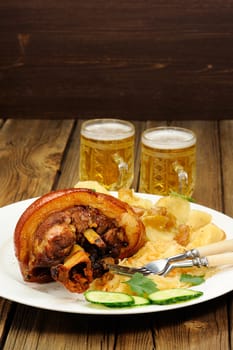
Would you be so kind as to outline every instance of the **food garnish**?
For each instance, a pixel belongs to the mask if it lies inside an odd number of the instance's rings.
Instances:
[[[190,202],[195,202],[194,198],[192,198],[192,197],[181,194],[174,191],[171,191],[170,194],[172,196],[176,196],[181,198]]]
[[[128,280],[125,283],[130,286],[131,290],[139,296],[145,297],[154,292],[159,290],[158,289],[156,283],[154,282],[150,279],[146,277],[142,274],[137,272]]]
[[[130,295],[125,293],[117,292],[108,292],[92,290],[90,290],[86,292],[85,291],[84,295],[87,301],[88,301],[95,304],[102,304],[109,307],[121,307],[132,306],[134,303],[134,298]]]
[[[202,276],[196,276],[189,274],[181,274],[180,279],[181,282],[188,283],[190,285],[197,285],[201,284],[205,282],[205,278]]]
[[[155,292],[150,295],[149,296],[150,301],[154,304],[162,305],[166,305],[176,303],[187,301],[199,297],[203,295],[203,292],[189,289],[181,288],[174,288],[176,289],[172,289],[160,291]]]
[[[163,305],[168,305],[183,302],[189,301],[193,299],[197,298],[203,295],[203,292],[190,289],[181,288],[172,289],[160,291],[156,291],[150,294],[146,297],[138,296],[133,296],[129,294],[121,292],[111,292],[91,290],[84,293],[85,299],[89,302],[95,304],[101,304],[108,307],[126,307],[143,306],[152,304]]]

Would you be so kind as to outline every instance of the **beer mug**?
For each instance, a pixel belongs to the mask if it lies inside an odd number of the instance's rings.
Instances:
[[[143,132],[141,140],[141,153],[140,180],[139,191],[142,192],[163,195],[168,195],[172,192],[176,192],[186,196],[191,196],[194,190],[196,173],[196,136],[191,130],[177,127],[168,127],[160,127],[148,129]]]
[[[133,124],[127,121],[116,119],[93,119],[84,122],[81,127],[80,152],[79,175],[79,181],[97,181],[108,190],[116,191],[122,188],[129,188],[132,184],[134,176],[134,147],[135,129]]]

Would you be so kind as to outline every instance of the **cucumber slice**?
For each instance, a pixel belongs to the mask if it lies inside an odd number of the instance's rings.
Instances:
[[[85,291],[84,295],[87,301],[93,303],[97,304],[101,304],[110,307],[123,307],[130,306],[134,305],[134,300],[132,296],[128,294],[120,292],[109,292],[93,290],[91,290],[86,292]]]
[[[203,293],[203,292],[189,289],[175,288],[176,289],[165,290],[159,291],[152,293],[148,296],[152,303],[155,304],[164,305],[186,301],[199,297],[204,294]]]
[[[139,296],[133,296],[134,302],[135,303],[131,306],[140,306],[147,305],[151,303],[149,299]]]

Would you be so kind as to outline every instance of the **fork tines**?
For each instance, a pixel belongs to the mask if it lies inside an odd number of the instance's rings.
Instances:
[[[127,276],[131,276],[136,273],[136,272],[141,273],[144,275],[148,275],[151,274],[151,271],[150,271],[144,267],[128,267],[120,265],[109,264],[107,265],[109,269],[119,274],[125,275]]]

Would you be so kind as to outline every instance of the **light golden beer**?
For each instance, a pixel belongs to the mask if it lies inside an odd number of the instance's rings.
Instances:
[[[115,119],[94,119],[83,123],[81,128],[80,151],[79,176],[79,181],[97,181],[108,190],[116,191],[122,188],[129,188],[133,182],[134,172],[134,141],[135,129],[133,124],[126,121]]]
[[[141,144],[141,157],[140,180],[139,191],[142,192],[163,195],[167,195],[172,192],[180,193],[187,196],[191,196],[193,193],[195,185],[196,171],[196,135],[190,130],[182,128],[170,127],[159,127],[146,130],[142,135]]]

